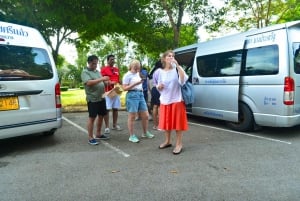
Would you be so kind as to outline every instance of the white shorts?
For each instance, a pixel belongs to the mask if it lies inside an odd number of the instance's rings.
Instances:
[[[122,108],[121,107],[120,95],[119,97],[118,95],[112,98],[107,97],[109,96],[104,97],[106,98],[106,106],[107,110],[116,109]]]

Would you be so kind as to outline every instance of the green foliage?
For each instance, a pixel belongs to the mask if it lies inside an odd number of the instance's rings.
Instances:
[[[89,53],[90,56],[90,54],[94,54],[98,56],[101,63],[100,62],[100,67],[106,65],[107,59],[107,55],[111,54],[115,55],[116,59],[116,66],[120,66],[125,63],[124,62],[126,54],[129,52],[128,47],[128,38],[127,40],[124,36],[117,34],[113,34],[115,35],[108,36],[98,37],[98,39],[91,42]]]
[[[65,86],[61,86],[63,87],[60,87],[60,89],[62,92],[67,91],[68,91],[69,87]]]
[[[298,0],[287,0],[285,4],[283,6],[285,7],[278,6],[278,9],[281,10],[284,8],[284,12],[282,12],[282,13],[277,21],[279,23],[287,22],[292,21],[300,20],[300,1]]]
[[[77,48],[77,53],[78,57],[76,61],[77,67],[82,71],[85,66],[86,68],[87,62],[87,57],[89,49],[87,48]]]
[[[59,68],[64,65],[58,54],[61,45],[63,41],[73,43],[80,49],[88,49],[87,44],[103,35],[116,33],[124,35],[138,44],[136,48],[140,55],[144,55],[149,54],[156,58],[159,53],[167,49],[171,49],[184,44],[190,41],[197,41],[195,32],[191,34],[190,31],[195,30],[197,26],[205,21],[199,15],[207,13],[207,0],[185,0],[181,1],[173,0],[157,0],[153,1],[147,0],[113,0],[109,1],[103,0],[76,0],[72,1],[50,0],[0,0],[1,5],[0,12],[0,16],[2,20],[14,22],[35,27],[40,30],[47,42],[51,47],[54,59]],[[192,27],[188,30],[186,35],[182,29],[182,19],[185,12],[190,13],[194,22],[184,26]],[[78,66],[85,65],[85,61],[79,57]],[[71,33],[79,33],[78,38],[71,38]],[[115,54],[124,54],[121,52],[115,53],[119,49],[113,47]],[[55,43],[51,42],[50,37],[55,37]],[[182,36],[188,37],[182,40]],[[83,54],[84,58],[88,55]],[[121,65],[122,61],[118,64]]]
[[[58,55],[56,62],[56,66],[57,68],[61,68],[66,62],[66,60],[62,55]]]
[[[75,43],[78,45],[94,39],[100,35],[108,33],[132,31],[128,25],[134,23],[136,19],[140,14],[139,9],[133,9],[143,5],[144,1],[126,0],[113,0],[109,1],[103,0],[75,0],[71,1],[51,0],[1,0],[0,16],[1,20],[13,22],[34,27],[41,31],[47,42],[50,46],[52,50],[55,62],[58,62],[58,54],[60,46],[63,41],[67,41]],[[79,33],[80,39],[73,39],[70,37],[72,33]],[[56,37],[56,43],[52,44],[50,37]]]
[[[197,30],[195,26],[187,25],[183,25],[181,29],[181,35],[179,43],[179,47],[182,46],[184,46],[192,44],[197,42],[198,38],[197,34]]]
[[[212,23],[208,24],[206,27],[210,32],[214,32],[222,30],[223,34],[228,30],[232,30],[245,31],[251,28],[259,28],[271,25],[300,19],[299,6],[299,0],[235,0],[226,0],[223,8],[215,15],[214,15]]]
[[[66,73],[65,78],[66,82],[67,81],[69,87],[71,88],[75,88],[79,87],[82,83],[81,79],[81,75],[82,69],[75,67],[77,66],[72,65],[68,65],[67,68],[70,70]],[[67,84],[63,83],[64,86]]]
[[[66,65],[58,53],[61,45],[63,41],[75,44],[78,49],[78,54],[77,67],[80,69],[86,65],[86,58],[89,53],[95,53],[100,57],[103,65],[105,64],[105,55],[112,53],[117,56],[117,65],[121,66],[126,63],[124,55],[129,52],[126,48],[129,40],[135,42],[134,53],[141,60],[147,55],[152,60],[156,60],[159,54],[167,49],[171,49],[197,42],[198,38],[196,32],[199,26],[206,24],[210,31],[218,31],[222,30],[222,33],[233,29],[243,31],[255,27],[261,27],[276,23],[296,20],[300,19],[300,15],[299,0],[225,0],[223,8],[217,8],[210,4],[208,0],[97,0],[75,0],[71,1],[51,0],[0,0],[1,5],[0,12],[0,19],[3,20],[31,26],[40,30],[52,50],[53,56],[58,68],[62,68]],[[108,42],[100,38],[105,35],[110,35]],[[184,22],[184,16],[189,16],[190,22]],[[72,33],[78,33],[78,38],[73,38]],[[55,43],[49,39],[55,37]],[[76,75],[69,75],[77,80]],[[94,43],[90,44],[91,41],[97,41]]]

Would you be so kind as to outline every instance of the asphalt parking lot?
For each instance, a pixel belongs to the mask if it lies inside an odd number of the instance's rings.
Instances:
[[[299,127],[287,129],[278,129],[266,128],[254,133],[242,133],[230,131],[220,122],[193,117],[189,117],[189,124],[190,130],[184,134],[184,151],[179,155],[172,155],[172,148],[161,150],[157,148],[163,140],[163,133],[159,131],[153,131],[155,138],[142,140],[137,145],[128,141],[128,134],[126,126],[127,116],[126,111],[120,111],[120,124],[124,129],[120,131],[112,131],[110,135],[111,139],[107,141],[102,141],[98,146],[92,146],[87,143],[86,123],[87,113],[64,113],[64,123],[63,128],[59,129],[54,136],[48,137],[36,135],[4,140],[0,141],[0,190],[1,200],[129,200],[152,200],[207,200],[211,201],[232,200],[272,200],[277,201],[284,200],[291,201],[300,199],[300,176],[299,169],[300,161],[298,156],[300,145]],[[137,130],[141,130],[140,121],[135,121]]]

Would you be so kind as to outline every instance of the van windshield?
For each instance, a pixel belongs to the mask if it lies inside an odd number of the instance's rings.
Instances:
[[[46,50],[37,48],[25,47],[5,45],[0,45],[0,81],[4,81],[4,80],[8,81],[23,80],[42,80],[49,79],[53,77],[53,72],[51,66],[50,60]]]

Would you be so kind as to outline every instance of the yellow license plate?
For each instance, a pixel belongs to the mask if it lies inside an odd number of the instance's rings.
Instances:
[[[18,97],[0,97],[0,111],[11,110],[15,110],[19,109],[19,106]]]

